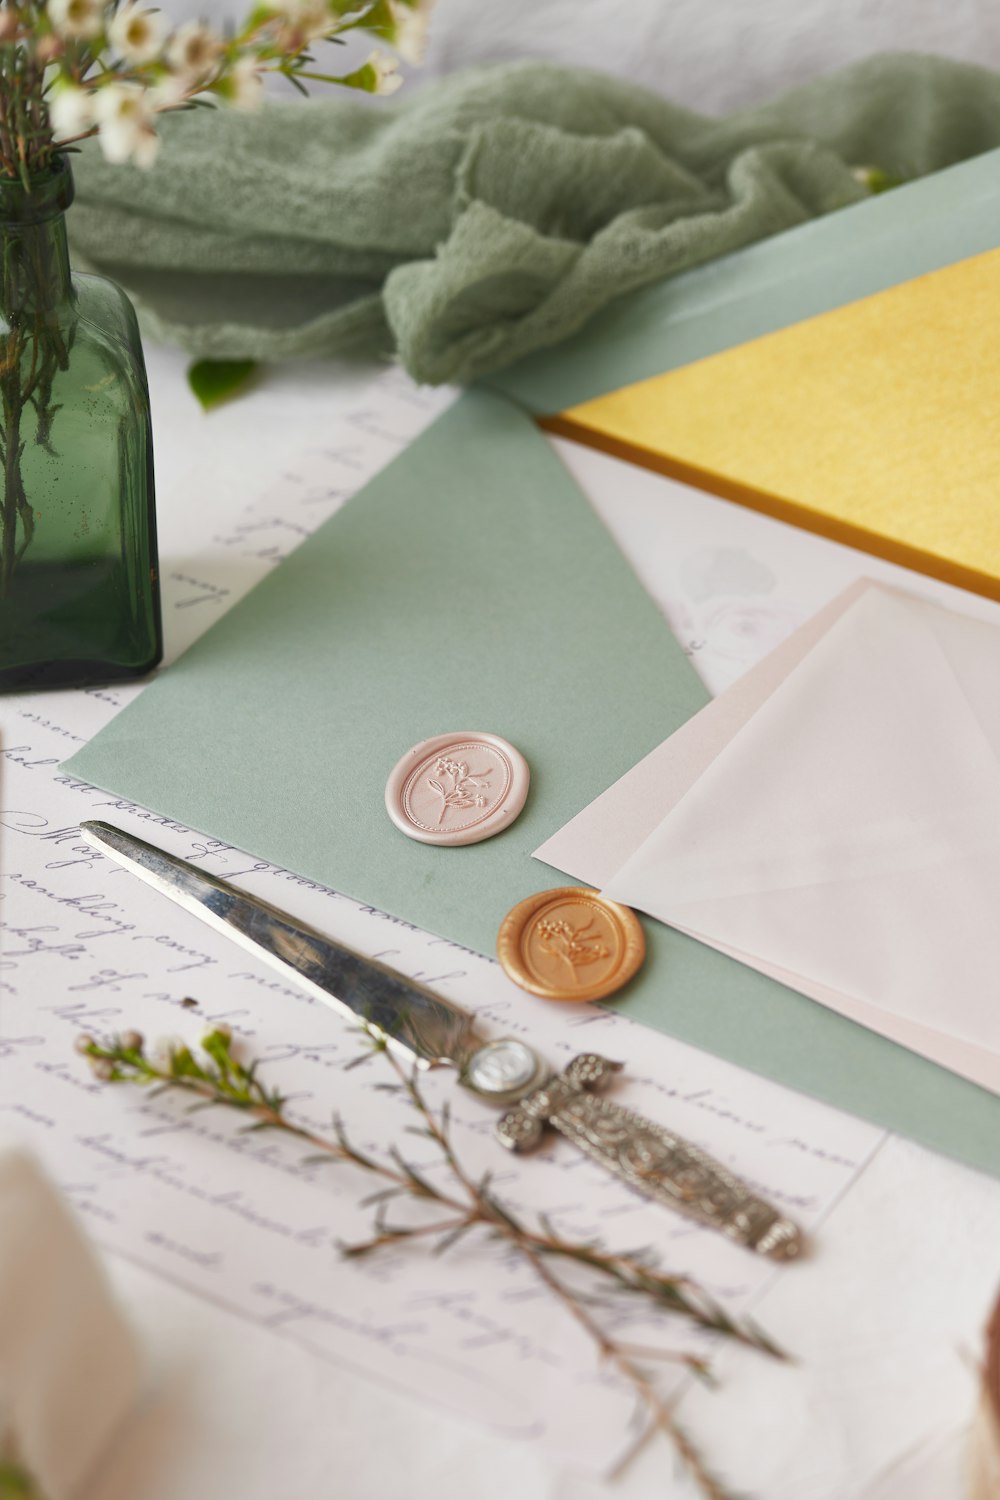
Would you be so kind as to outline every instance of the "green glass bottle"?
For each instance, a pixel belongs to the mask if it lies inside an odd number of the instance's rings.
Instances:
[[[64,215],[73,200],[69,163],[57,156],[54,166],[27,189],[20,181],[0,178],[0,651],[0,689],[40,689],[141,676],[160,661],[162,646],[156,549],[151,430],[145,369],[135,313],[122,290],[104,278],[70,274]]]

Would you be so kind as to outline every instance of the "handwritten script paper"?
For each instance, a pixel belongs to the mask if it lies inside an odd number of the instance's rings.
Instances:
[[[34,1143],[100,1245],[328,1360],[340,1362],[590,1470],[607,1470],[634,1435],[633,1401],[529,1267],[481,1236],[469,1236],[440,1258],[415,1247],[354,1262],[338,1258],[337,1243],[369,1237],[373,1210],[361,1205],[373,1182],[351,1167],[305,1165],[302,1148],[273,1134],[247,1134],[222,1110],[188,1113],[181,1098],[99,1086],[72,1049],[76,1035],[136,1027],[149,1038],[179,1034],[192,1043],[208,1023],[225,1022],[286,1096],[296,1120],[325,1131],[336,1111],[361,1149],[377,1152],[396,1142],[423,1171],[436,1172],[433,1146],[406,1132],[413,1114],[380,1086],[389,1076],[382,1058],[349,1068],[363,1050],[356,1032],[325,1007],[94,852],[78,837],[81,818],[105,818],[211,870],[416,977],[476,1012],[489,1034],[524,1034],[560,1068],[578,1050],[597,1050],[626,1063],[615,1097],[692,1137],[814,1229],[883,1139],[880,1132],[593,1006],[546,1007],[509,984],[495,964],[61,773],[57,765],[141,688],[10,697],[3,705],[0,1126]],[[183,567],[164,557],[170,649],[187,643],[432,419],[447,397],[418,393],[393,373],[326,446],[307,455],[258,501],[225,518],[192,502]],[[563,1142],[551,1142],[532,1158],[510,1158],[492,1139],[493,1114],[441,1071],[425,1081],[430,1100],[451,1103],[456,1150],[474,1174],[492,1170],[496,1189],[517,1212],[544,1211],[564,1233],[624,1249],[655,1244],[665,1269],[695,1274],[733,1312],[748,1311],[779,1271],[626,1190]],[[607,1315],[618,1333],[637,1345],[694,1347],[690,1335],[668,1332],[626,1303]]]

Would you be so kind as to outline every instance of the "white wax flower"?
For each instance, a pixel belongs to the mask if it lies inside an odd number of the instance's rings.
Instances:
[[[239,110],[249,111],[258,108],[263,100],[263,84],[259,71],[259,62],[255,57],[247,56],[239,59],[220,81],[219,93],[231,106]]]
[[[279,0],[275,7],[286,24],[282,29],[283,34],[289,35],[297,43],[316,40],[330,33],[340,19],[332,13],[327,0]]]
[[[160,143],[155,131],[153,108],[144,90],[133,85],[112,83],[98,90],[95,99],[95,115],[100,128],[99,138],[105,158],[112,163],[131,161],[143,168],[151,166],[157,155]]]
[[[108,26],[108,36],[113,47],[123,59],[135,65],[141,65],[155,59],[161,50],[166,30],[164,22],[158,12],[142,8],[133,0],[129,0],[115,15]]]
[[[191,20],[180,25],[169,41],[165,54],[168,64],[182,77],[194,83],[215,73],[222,58],[224,46],[221,36],[211,28],[195,20]]]
[[[187,1044],[182,1036],[174,1034],[169,1036],[161,1036],[153,1041],[147,1051],[148,1059],[153,1066],[163,1072],[170,1072],[173,1058],[175,1053],[187,1050]]]
[[[94,95],[89,91],[70,83],[60,83],[54,87],[48,102],[48,112],[55,140],[66,140],[80,136],[91,128],[95,122]]]
[[[392,45],[402,58],[412,64],[418,64],[422,61],[425,50],[429,18],[436,0],[415,0],[412,4],[407,0],[390,0],[390,6],[395,28]]]
[[[394,93],[402,84],[403,80],[399,72],[399,61],[380,49],[375,49],[370,53],[363,66],[373,69],[375,76],[375,84],[372,92],[383,95]]]
[[[181,105],[191,92],[192,79],[173,72],[166,72],[155,83],[146,87],[146,97],[153,112],[160,112],[174,109]]]
[[[55,31],[64,38],[78,40],[90,39],[101,33],[104,17],[104,0],[48,0],[48,18]]]

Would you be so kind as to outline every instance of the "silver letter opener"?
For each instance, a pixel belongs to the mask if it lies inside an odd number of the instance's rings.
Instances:
[[[592,1053],[576,1057],[561,1075],[554,1075],[541,1057],[519,1039],[488,1040],[477,1033],[474,1016],[385,965],[352,951],[222,880],[102,822],[84,822],[80,830],[88,842],[236,942],[270,961],[319,999],[363,1023],[400,1054],[422,1067],[452,1065],[466,1089],[506,1109],[495,1130],[502,1145],[519,1152],[539,1142],[545,1125],[551,1125],[600,1164],[645,1195],[759,1253],[784,1261],[798,1255],[803,1241],[797,1226],[701,1149],[658,1124],[593,1093],[622,1066]]]

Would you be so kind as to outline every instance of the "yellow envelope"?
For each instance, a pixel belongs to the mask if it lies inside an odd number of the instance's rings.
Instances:
[[[992,598],[1000,597],[1000,251],[995,249],[743,345],[578,405],[543,423],[550,430],[583,441],[820,534]]]

